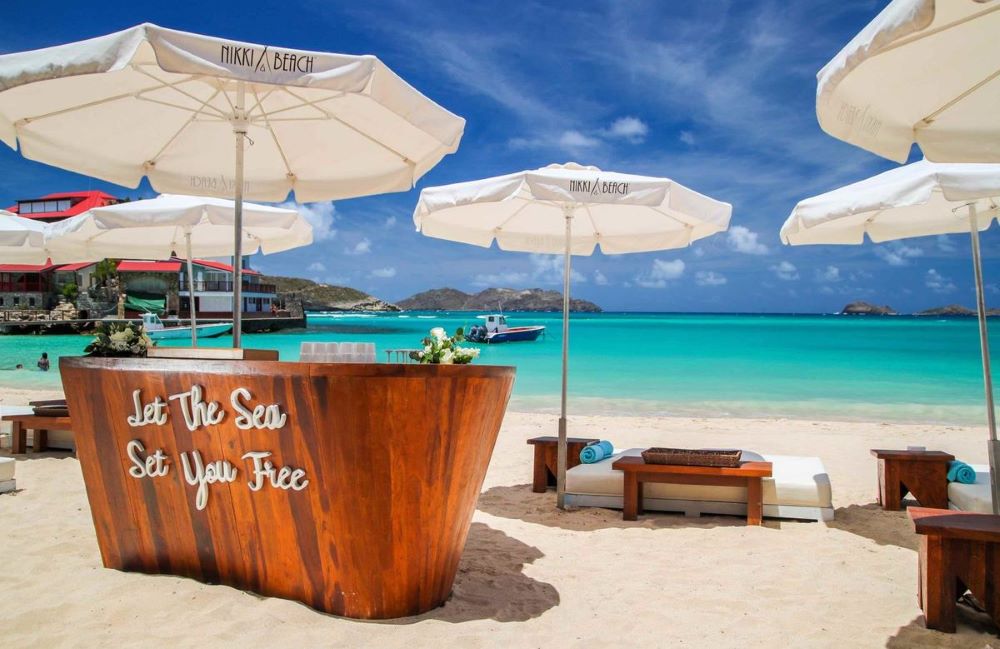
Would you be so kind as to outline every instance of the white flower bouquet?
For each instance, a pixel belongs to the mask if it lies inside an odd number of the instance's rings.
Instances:
[[[411,352],[409,357],[423,364],[467,364],[479,356],[480,349],[459,347],[458,343],[465,340],[462,327],[457,329],[454,336],[449,337],[443,328],[436,327],[430,330],[430,335],[423,340],[423,349]]]
[[[84,353],[91,356],[114,357],[146,357],[148,348],[155,345],[139,324],[127,323],[100,323],[95,332],[95,339],[85,348]]]

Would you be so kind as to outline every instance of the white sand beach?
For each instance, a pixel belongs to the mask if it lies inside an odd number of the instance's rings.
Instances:
[[[23,456],[17,467],[18,492],[0,497],[5,562],[2,572],[6,596],[0,611],[2,647],[298,647],[665,647],[1000,647],[986,618],[961,610],[957,635],[925,630],[917,604],[917,539],[904,512],[882,512],[874,503],[876,468],[868,449],[919,444],[950,451],[971,462],[985,460],[984,431],[977,428],[785,420],[577,417],[571,420],[571,434],[606,437],[620,447],[661,444],[734,446],[772,453],[821,456],[832,479],[836,520],[829,524],[767,520],[760,528],[746,527],[739,518],[647,514],[634,523],[623,522],[619,511],[596,509],[561,512],[554,507],[554,495],[530,492],[532,452],[525,439],[555,431],[555,417],[512,412],[507,415],[479,503],[452,597],[445,606],[418,617],[384,622],[364,622],[328,616],[300,604],[175,577],[125,573],[102,568],[78,460],[59,453]]]

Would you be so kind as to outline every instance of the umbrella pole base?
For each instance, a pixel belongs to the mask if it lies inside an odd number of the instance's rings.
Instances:
[[[991,491],[994,514],[1000,514],[1000,488],[998,470],[1000,466],[1000,440],[988,440],[989,459],[991,478]]]

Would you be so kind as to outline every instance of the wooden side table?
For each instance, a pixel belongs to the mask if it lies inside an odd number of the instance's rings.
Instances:
[[[34,452],[41,452],[47,450],[48,430],[66,430],[73,431],[73,425],[70,417],[51,417],[27,414],[23,415],[7,415],[1,419],[12,422],[12,430],[11,453],[16,454],[22,454],[26,452],[26,439],[28,430],[34,431],[32,448]]]
[[[955,459],[953,455],[938,451],[919,451],[872,449],[870,453],[878,459],[878,501],[886,511],[902,509],[901,500],[908,491],[924,507],[948,509],[947,478],[948,465]]]
[[[762,525],[762,478],[772,477],[772,462],[744,462],[738,467],[711,467],[680,465],[647,464],[641,456],[627,456],[614,461],[612,469],[624,471],[623,498],[623,520],[637,520],[638,515],[642,513],[643,483],[650,482],[699,485],[747,487],[747,525]]]
[[[956,600],[967,588],[982,603],[995,624],[1000,625],[1000,516],[995,515],[918,507],[909,508],[908,513],[920,538],[919,557],[918,601],[923,611],[927,628],[952,633],[956,627]]]
[[[527,444],[534,446],[534,459],[532,491],[536,493],[542,493],[546,491],[548,486],[556,486],[557,466],[558,436],[542,436],[527,440]],[[589,444],[596,443],[601,440],[594,438],[583,438],[569,437],[567,441],[567,470],[580,464],[579,454],[582,449]]]

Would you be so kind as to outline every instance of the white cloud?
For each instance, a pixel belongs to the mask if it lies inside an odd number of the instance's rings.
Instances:
[[[577,130],[567,130],[560,135],[558,142],[559,146],[565,149],[572,150],[576,150],[596,147],[600,143],[597,139],[586,135]]]
[[[676,279],[683,275],[685,268],[685,263],[681,260],[675,260],[667,261],[659,259],[654,259],[649,273],[636,276],[635,283],[639,286],[646,288],[664,288],[668,281]]]
[[[758,233],[752,231],[744,226],[733,226],[728,230],[727,237],[727,243],[731,249],[744,254],[757,255],[765,255],[769,253],[768,247],[758,241]]]
[[[687,130],[682,130],[679,135],[679,140],[683,143],[689,146],[693,146],[696,142],[696,138],[692,132]]]
[[[837,266],[829,265],[822,269],[817,269],[816,273],[816,277],[818,281],[830,283],[841,281],[840,269]]]
[[[957,248],[956,244],[949,235],[942,234],[937,236],[936,241],[938,249],[942,252],[949,253],[956,252]]]
[[[474,276],[472,283],[477,286],[509,288],[522,284],[529,279],[529,275],[525,273],[511,271],[491,274],[478,274]]]
[[[795,265],[787,261],[783,261],[778,264],[770,266],[770,270],[780,279],[786,281],[793,281],[799,279],[799,274]]]
[[[370,273],[370,277],[382,279],[386,279],[394,277],[397,273],[396,269],[393,267],[385,267],[381,268],[373,269]]]
[[[367,238],[363,238],[353,246],[345,247],[344,252],[345,254],[354,256],[367,254],[371,252],[371,241]]]
[[[641,143],[648,134],[649,130],[648,126],[639,118],[631,116],[625,116],[617,119],[612,123],[607,132],[610,137],[625,139],[632,143]]]
[[[392,215],[386,218],[383,224],[384,229],[389,229],[393,228],[397,224],[397,220],[396,216]]]
[[[700,247],[696,248],[694,248],[693,253],[696,258],[700,258],[704,257],[706,253],[704,249]]]
[[[530,259],[533,269],[531,275],[533,280],[542,284],[561,285],[564,279],[564,261],[563,256],[559,255],[531,254]],[[583,283],[587,281],[585,277],[575,269],[571,269],[571,281],[575,283]]]
[[[609,280],[599,269],[594,271],[593,275],[593,279],[595,284],[601,286],[606,286],[609,284]]]
[[[942,276],[939,272],[932,268],[927,271],[925,278],[925,285],[936,293],[948,293],[953,291],[957,288],[950,278]]]
[[[317,261],[312,263],[308,266],[307,270],[314,272],[326,272],[326,266],[321,262]]]
[[[697,284],[701,286],[719,286],[727,283],[727,278],[722,274],[711,271],[698,271],[695,276]]]
[[[301,204],[289,201],[279,205],[279,207],[298,210],[301,216],[312,225],[314,242],[333,239],[337,235],[337,231],[332,227],[336,219],[336,210],[333,201],[318,203]]]
[[[924,254],[922,249],[914,246],[908,246],[900,242],[895,242],[875,247],[875,254],[892,266],[904,266],[909,265],[909,260],[915,258],[920,257]]]

